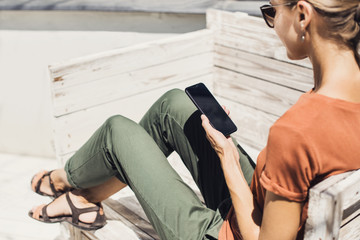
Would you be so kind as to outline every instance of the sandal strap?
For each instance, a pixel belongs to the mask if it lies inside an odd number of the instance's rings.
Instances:
[[[95,223],[97,219],[99,214],[100,207],[97,203],[97,206],[85,208],[80,209],[76,207],[75,206],[71,200],[69,194],[69,192],[66,193],[66,198],[69,205],[71,209],[72,215],[72,222],[76,224],[80,223],[79,222],[79,216],[84,213],[91,212],[97,212],[97,216],[95,220]]]
[[[50,173],[49,171],[47,175],[49,176],[48,180],[49,178],[49,184],[51,189],[53,193],[55,198],[59,197],[58,196],[58,191],[56,190],[52,180],[51,179],[50,174],[54,171],[50,171]]]
[[[44,220],[45,221],[49,221],[49,217],[47,213],[47,209],[48,205],[45,205],[42,209],[42,217]]]
[[[56,190],[50,175],[53,171],[53,170],[44,174],[38,181],[35,188],[35,192],[42,195],[53,196],[55,198],[59,197],[60,196],[64,193],[64,191],[60,191]],[[46,177],[50,178],[49,179],[49,184],[52,191],[53,195],[51,195],[45,194],[40,191],[41,183],[42,185],[43,179]]]
[[[48,172],[44,174],[38,181],[36,185],[35,190],[36,193],[40,193],[40,187],[44,178],[49,175],[49,172]],[[49,177],[50,179],[50,176]]]
[[[98,227],[102,226],[100,227],[104,226],[105,221],[106,223],[106,218],[105,214],[102,214],[101,216],[100,211],[98,211],[97,214],[95,221],[90,225],[95,227],[100,226]],[[101,208],[101,205],[100,206]]]

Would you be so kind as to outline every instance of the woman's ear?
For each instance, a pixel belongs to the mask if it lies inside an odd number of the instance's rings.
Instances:
[[[313,8],[311,4],[305,1],[301,0],[297,2],[297,10],[298,12],[297,21],[300,27],[301,31],[305,31],[306,29],[309,25],[312,19],[313,15]]]

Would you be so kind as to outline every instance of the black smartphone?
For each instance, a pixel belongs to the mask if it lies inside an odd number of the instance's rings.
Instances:
[[[229,136],[229,135],[237,130],[236,126],[215,98],[208,89],[203,83],[200,83],[190,86],[185,89],[186,94],[187,94],[196,106],[209,120],[211,125],[225,136]]]

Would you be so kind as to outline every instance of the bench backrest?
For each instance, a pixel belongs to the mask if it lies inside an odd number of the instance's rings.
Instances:
[[[231,109],[231,115],[239,129],[234,135],[254,157],[266,144],[269,127],[289,108],[294,104],[301,94],[311,89],[313,83],[311,66],[309,61],[292,62],[287,59],[285,50],[272,29],[267,28],[262,19],[246,15],[238,12],[234,13],[216,10],[208,10],[207,15],[208,29],[190,33],[164,40],[134,46],[76,59],[67,62],[55,64],[49,67],[52,84],[52,95],[54,106],[54,133],[56,154],[61,165],[71,156],[110,115],[121,114],[138,121],[154,100],[167,90],[174,87],[183,88],[196,82],[205,82],[224,105]],[[343,239],[352,239],[359,238],[360,225],[359,210],[359,189],[355,183],[360,180],[360,175],[359,171],[332,177],[315,186],[310,192],[309,220],[307,222],[306,239],[336,239],[338,235]]]
[[[305,239],[308,240],[328,240],[338,239],[345,240],[351,240],[360,239],[360,170],[358,170],[333,176],[318,184],[311,189],[310,190],[308,217],[306,224],[306,232]]]
[[[182,88],[193,83],[201,81],[211,83],[213,63],[213,38],[210,30],[202,30],[169,39],[147,43],[75,59],[62,63],[54,64],[49,67],[51,83],[54,114],[54,138],[56,154],[60,162],[64,163],[90,136],[108,117],[117,114],[122,114],[136,121],[140,120],[140,118],[156,99],[167,90],[176,87]]]

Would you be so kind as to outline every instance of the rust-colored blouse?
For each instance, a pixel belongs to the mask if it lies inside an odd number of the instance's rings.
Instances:
[[[251,186],[251,190],[258,205],[263,209],[266,191],[269,191],[293,201],[304,203],[297,239],[303,239],[305,223],[307,217],[308,199],[308,189],[329,176],[360,168],[360,104],[332,98],[311,92],[302,95],[296,104],[274,123],[270,130],[267,146],[259,154]],[[232,208],[223,224],[219,234],[219,239],[226,240],[241,239],[234,212]]]

